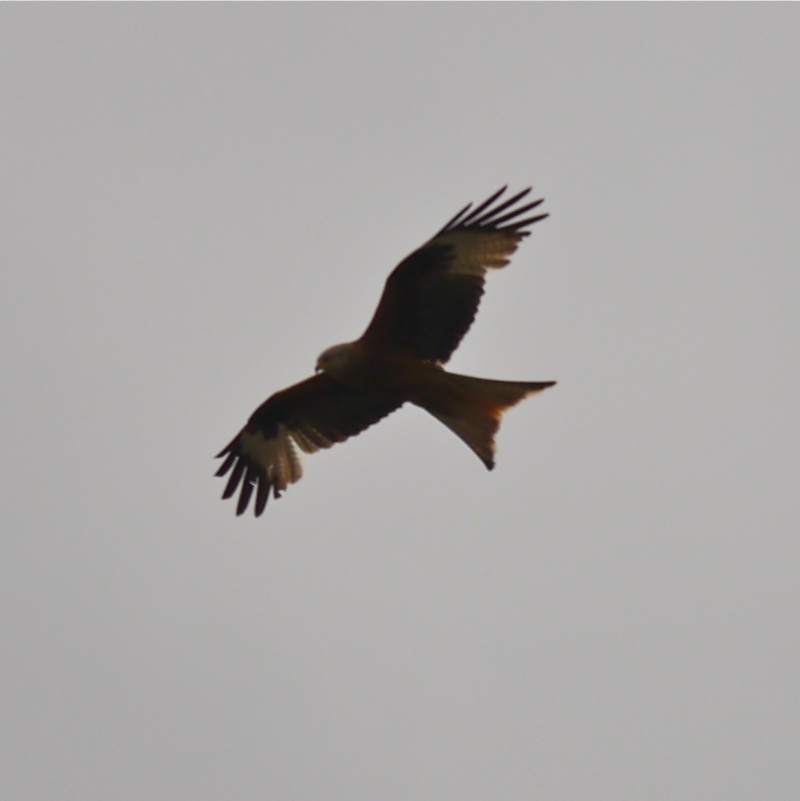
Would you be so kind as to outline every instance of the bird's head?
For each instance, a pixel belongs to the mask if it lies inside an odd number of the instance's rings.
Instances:
[[[352,360],[353,343],[342,343],[344,344],[335,345],[327,349],[318,357],[315,370],[317,372],[325,372],[335,377],[340,376],[347,372]]]

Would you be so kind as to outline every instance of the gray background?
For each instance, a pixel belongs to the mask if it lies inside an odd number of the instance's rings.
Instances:
[[[474,799],[788,799],[800,797],[798,671],[798,275],[800,7],[784,6],[124,5],[1,7],[3,441],[2,516],[2,796],[29,800]],[[360,437],[305,461],[306,476],[260,519],[235,518],[211,459],[267,395],[309,375],[321,349],[362,333],[390,269],[469,200],[479,201],[505,182],[543,194],[552,217],[537,226],[506,271],[492,275],[478,320],[450,366],[461,373],[520,379],[558,379],[559,386],[509,412],[499,437],[498,467],[491,475],[451,433],[418,409],[404,409]]]

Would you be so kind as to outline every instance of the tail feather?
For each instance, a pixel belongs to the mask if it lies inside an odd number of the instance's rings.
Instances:
[[[415,402],[438,419],[466,443],[490,471],[494,466],[495,443],[494,438],[505,410],[515,405],[524,398],[554,385],[554,381],[538,382],[523,382],[491,380],[455,374],[437,370],[436,378],[429,390]]]

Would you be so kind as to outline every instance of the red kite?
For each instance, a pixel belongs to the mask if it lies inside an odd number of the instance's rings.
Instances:
[[[226,457],[215,475],[223,476],[232,470],[222,497],[227,500],[241,487],[235,513],[244,513],[255,490],[255,515],[260,517],[272,492],[275,498],[303,475],[297,449],[310,454],[360,433],[407,402],[420,406],[446,425],[470,447],[489,470],[494,467],[494,439],[503,412],[527,396],[551,387],[555,382],[525,382],[489,380],[448,373],[443,368],[474,320],[483,291],[486,270],[505,267],[531,225],[549,215],[523,216],[542,203],[542,199],[519,205],[531,188],[493,206],[505,191],[504,187],[474,209],[469,203],[428,242],[404,259],[389,276],[373,319],[360,339],[328,348],[318,358],[315,375],[270,397],[254,412],[241,432],[216,457]]]

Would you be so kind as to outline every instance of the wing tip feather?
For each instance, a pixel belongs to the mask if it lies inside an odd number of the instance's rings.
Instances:
[[[266,472],[250,461],[242,451],[238,436],[214,458],[225,458],[222,464],[215,473],[215,477],[223,477],[232,470],[222,494],[222,500],[227,500],[239,493],[236,503],[235,513],[238,518],[246,513],[253,498],[254,517],[259,517],[263,514],[271,493],[277,498],[280,494],[275,482],[269,478]]]
[[[482,202],[475,206],[471,203],[466,206],[439,231],[437,235],[456,230],[518,231],[548,216],[548,214],[537,215],[520,220],[515,218],[544,203],[544,198],[540,198],[513,209],[514,205],[523,199],[532,191],[532,187],[527,187],[493,207],[494,203],[507,191],[509,185],[505,185]]]

